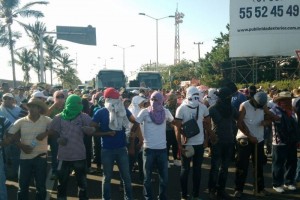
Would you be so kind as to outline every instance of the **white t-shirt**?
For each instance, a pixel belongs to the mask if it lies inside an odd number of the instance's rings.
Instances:
[[[138,115],[135,121],[141,124],[143,121],[144,127],[143,135],[144,139],[144,145],[143,143],[144,148],[157,149],[165,149],[166,147],[166,123],[167,121],[172,122],[174,119],[172,115],[168,109],[164,108],[165,110],[165,121],[161,124],[159,125],[154,123],[151,119],[148,110],[146,109],[141,110]]]
[[[249,130],[251,135],[257,138],[258,142],[260,142],[264,140],[264,126],[261,125],[261,123],[264,119],[264,110],[255,108],[250,104],[249,100],[247,101],[242,103],[241,106],[244,106],[246,113],[244,119],[244,121]],[[248,137],[245,135],[239,130],[237,134],[236,139]]]
[[[200,133],[192,137],[187,139],[187,141],[186,145],[199,145],[203,144],[204,140],[204,136],[203,121],[204,117],[205,117],[209,116],[209,112],[207,107],[204,104],[200,103],[199,106],[199,111],[198,118],[197,122],[200,130]],[[182,121],[182,123],[184,123],[189,120],[196,117],[197,108],[191,108],[186,105],[186,104],[182,104],[177,108],[175,118],[177,119],[181,119]],[[182,144],[184,142],[182,137]]]

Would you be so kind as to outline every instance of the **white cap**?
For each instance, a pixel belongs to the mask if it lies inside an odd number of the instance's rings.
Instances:
[[[35,98],[44,98],[46,101],[48,97],[47,95],[46,97],[42,91],[37,91],[35,92],[31,95],[31,96]]]
[[[2,98],[5,97],[9,97],[14,99],[15,98],[13,94],[11,93],[5,93],[2,97]]]

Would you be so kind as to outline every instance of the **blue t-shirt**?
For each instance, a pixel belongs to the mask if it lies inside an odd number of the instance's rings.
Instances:
[[[232,95],[231,104],[239,111],[240,104],[246,101],[247,101],[247,97],[243,94],[239,92],[237,92]]]
[[[113,149],[125,147],[127,143],[126,144],[126,139],[125,128],[121,129],[123,130],[117,131],[115,132],[117,133],[113,136],[102,136],[101,139],[101,145],[103,149]],[[93,117],[93,121],[99,124],[101,133],[103,130],[103,132],[112,131],[109,127],[109,111],[105,108],[99,108],[101,109],[97,110]],[[132,114],[127,108],[126,111],[126,116],[129,118]]]

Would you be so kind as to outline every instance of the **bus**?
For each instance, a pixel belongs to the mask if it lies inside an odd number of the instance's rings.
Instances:
[[[159,72],[151,71],[142,71],[128,77],[128,82],[130,87],[145,87],[150,88],[154,90],[158,90],[162,89],[162,78],[160,73]],[[134,84],[131,84],[132,83]]]
[[[105,69],[103,69],[99,71],[95,79],[95,89],[104,89],[108,87],[112,87],[118,90],[122,87],[125,88],[126,84],[126,79],[123,71],[121,70]]]

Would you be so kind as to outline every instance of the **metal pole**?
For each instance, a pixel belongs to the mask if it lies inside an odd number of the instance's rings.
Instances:
[[[41,75],[40,79],[40,82],[44,83],[44,65],[43,50],[43,32],[41,32],[39,36],[40,48],[40,77]]]
[[[125,74],[125,48],[123,48],[123,71]]]
[[[156,67],[155,71],[159,70],[158,69],[158,19],[156,19]]]

